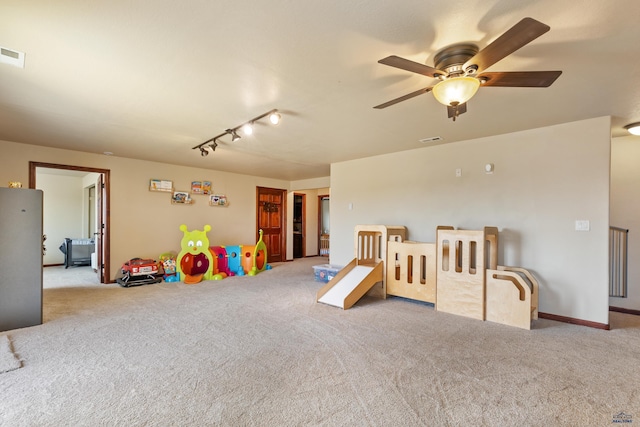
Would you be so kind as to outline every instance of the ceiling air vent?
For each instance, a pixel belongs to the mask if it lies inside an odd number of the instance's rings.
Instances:
[[[0,46],[0,63],[3,63],[15,66],[20,68],[24,68],[25,53],[10,49]]]

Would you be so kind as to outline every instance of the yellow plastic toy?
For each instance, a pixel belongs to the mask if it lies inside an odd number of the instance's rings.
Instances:
[[[211,230],[211,225],[205,225],[203,231],[198,230],[188,231],[187,226],[183,224],[179,227],[184,234],[181,243],[181,250],[177,257],[176,264],[177,271],[182,276],[185,284],[193,284],[198,283],[203,280],[211,280],[214,269],[214,259],[209,249],[209,240],[206,233]]]
[[[263,240],[263,230],[259,230],[259,241],[254,245],[242,245],[237,247],[242,255],[242,268],[237,271],[231,271],[228,266],[227,253],[224,246],[209,246],[209,240],[206,233],[211,230],[211,225],[205,225],[203,231],[198,230],[188,231],[186,225],[181,225],[180,230],[184,233],[181,243],[181,250],[176,259],[176,268],[177,272],[186,284],[194,284],[206,280],[220,280],[230,275],[243,274],[254,276],[260,272],[271,269],[271,266],[267,264],[267,247]]]

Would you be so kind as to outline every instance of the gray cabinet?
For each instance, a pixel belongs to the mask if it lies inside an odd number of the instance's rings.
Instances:
[[[0,188],[0,331],[15,329],[42,324],[42,305],[43,219],[43,195],[42,190],[6,188]]]

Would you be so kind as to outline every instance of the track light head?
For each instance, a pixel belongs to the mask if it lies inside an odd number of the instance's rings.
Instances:
[[[209,152],[208,151],[205,147],[200,147],[201,155],[203,157],[204,157],[208,156]]]
[[[251,135],[253,132],[253,122],[251,122],[243,125],[242,128],[243,133],[247,136]]]
[[[279,123],[281,119],[281,115],[277,112],[275,111],[269,115],[269,120],[272,124],[276,125],[279,124]]]
[[[212,151],[215,152],[216,149],[218,145],[218,144],[215,140],[209,145]]]
[[[226,132],[232,136],[232,142],[234,142],[240,139],[241,137],[237,132],[237,130],[235,129],[227,129]]]

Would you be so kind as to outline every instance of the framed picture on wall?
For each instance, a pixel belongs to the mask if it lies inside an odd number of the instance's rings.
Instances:
[[[149,189],[150,191],[171,192],[173,191],[173,185],[172,181],[166,180],[155,179],[151,179],[150,182]]]

